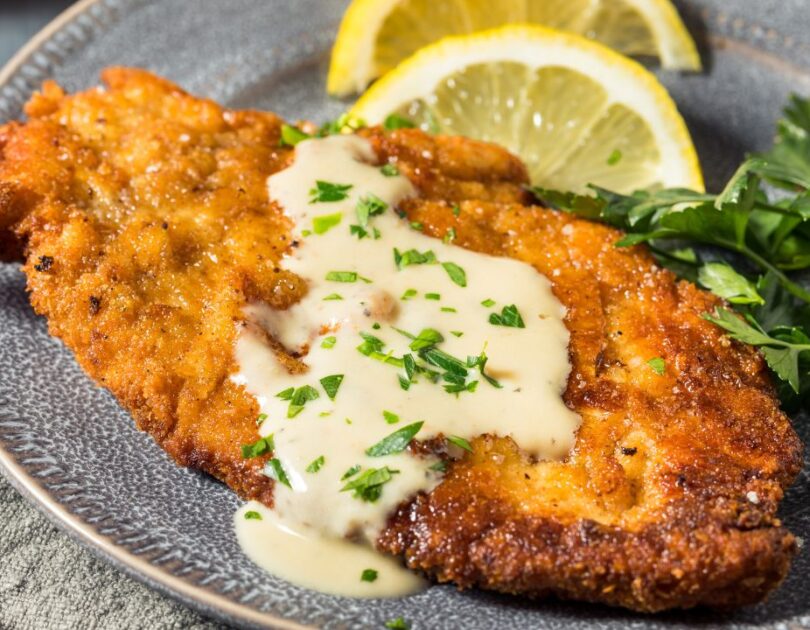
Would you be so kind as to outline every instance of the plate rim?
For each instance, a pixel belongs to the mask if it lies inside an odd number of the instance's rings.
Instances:
[[[99,533],[53,498],[41,484],[21,467],[7,449],[0,447],[0,474],[33,506],[51,523],[72,540],[77,542],[96,556],[130,577],[155,590],[180,602],[209,618],[214,614],[231,623],[239,623],[248,627],[271,628],[281,630],[310,630],[314,626],[304,625],[270,613],[264,613],[239,604],[219,594],[204,590],[182,579],[164,571],[113,542],[107,537]],[[205,599],[199,598],[202,593]]]
[[[302,624],[270,612],[263,612],[237,602],[223,595],[203,588],[174,575],[138,556],[99,532],[89,523],[85,522],[52,496],[48,490],[16,460],[12,452],[0,443],[0,475],[33,507],[63,534],[96,557],[130,578],[159,593],[178,602],[208,619],[237,625],[246,628],[268,628],[280,630],[310,630],[316,626]],[[98,5],[104,4],[108,0],[78,0],[57,15],[28,40],[0,69],[0,89],[7,85],[55,35]],[[794,73],[810,77],[810,72],[772,52],[760,50],[743,41],[723,35],[712,35],[726,43],[744,48],[749,55],[752,50]],[[800,621],[804,618],[800,616],[784,621],[791,622]]]
[[[28,474],[7,449],[0,445],[0,473],[16,490],[52,524],[74,541],[127,576],[177,601],[208,618],[214,615],[225,621],[249,627],[274,628],[280,630],[305,630],[313,628],[271,613],[265,613],[237,603],[219,594],[207,591],[167,572],[118,545],[73,514],[53,497],[35,478]],[[104,0],[79,0],[51,20],[23,45],[0,69],[0,86],[5,85],[48,40],[73,21]]]

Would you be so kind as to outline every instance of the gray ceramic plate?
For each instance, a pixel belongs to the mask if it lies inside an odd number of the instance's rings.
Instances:
[[[768,603],[725,615],[701,610],[648,618],[601,607],[556,601],[533,603],[524,600],[438,586],[416,596],[395,601],[365,601],[333,597],[294,587],[257,569],[242,555],[231,531],[231,517],[239,502],[231,492],[208,477],[177,468],[147,436],[136,431],[130,418],[105,391],[94,387],[60,343],[48,336],[45,324],[28,307],[23,277],[15,266],[0,265],[0,463],[6,476],[56,523],[127,573],[209,615],[245,626],[297,627],[301,624],[336,628],[381,627],[383,621],[402,614],[418,628],[566,628],[593,625],[603,628],[705,626],[810,627],[809,563],[807,551],[800,554],[787,581]],[[70,90],[92,86],[104,66],[114,64],[142,66],[173,79],[190,90],[236,107],[269,108],[292,118],[326,119],[346,106],[326,99],[322,88],[329,50],[345,1],[291,0],[84,0],[36,37],[0,75],[0,121],[19,117],[23,104],[44,78],[55,78]],[[695,0],[679,6],[700,42],[708,72],[699,76],[663,75],[694,134],[710,187],[717,188],[746,151],[769,146],[773,124],[789,92],[810,93],[810,14],[805,0]],[[785,523],[797,534],[810,540],[810,481],[807,467],[782,506]],[[807,422],[796,422],[807,441]]]

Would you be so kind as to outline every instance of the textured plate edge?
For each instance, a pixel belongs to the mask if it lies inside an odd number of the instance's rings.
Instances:
[[[53,524],[72,539],[90,550],[95,555],[143,584],[177,600],[208,617],[215,615],[226,621],[252,628],[271,628],[279,630],[308,630],[312,628],[274,615],[259,612],[234,602],[226,597],[206,591],[166,572],[138,556],[127,551],[96,531],[54,499],[36,479],[27,474],[6,449],[0,447],[0,474]]]
[[[65,26],[81,14],[85,13],[92,6],[100,2],[100,0],[79,0],[61,13],[44,27],[26,43],[23,47],[18,50],[0,70],[0,86],[7,84],[28,59],[40,49],[44,43]]]
[[[277,616],[252,610],[223,596],[204,591],[185,581],[166,572],[117,545],[99,533],[89,524],[72,514],[53,498],[38,481],[26,473],[7,450],[0,446],[0,471],[13,487],[44,515],[49,522],[104,561],[108,562],[130,577],[174,599],[208,617],[214,616],[226,621],[250,627],[273,628],[280,630],[306,630],[310,627]],[[88,11],[102,0],[79,0],[57,16],[28,41],[0,70],[0,86],[7,84],[38,50],[53,36],[78,17]]]
[[[11,453],[0,444],[0,475],[51,523],[72,540],[129,577],[162,594],[175,600],[207,617],[249,628],[268,628],[276,630],[310,630],[314,628],[268,613],[263,613],[235,602],[224,596],[206,591],[164,571],[158,567],[119,546],[73,514],[51,496],[47,489],[19,465]],[[53,36],[104,0],[78,0],[42,28],[0,68],[0,88],[8,84],[14,77]],[[736,47],[742,56],[755,56],[768,65],[773,65],[798,78],[808,80],[810,73],[799,66],[785,61],[779,54],[757,48],[733,36],[715,35],[712,39],[731,47]],[[797,617],[781,623],[803,623],[804,617]]]

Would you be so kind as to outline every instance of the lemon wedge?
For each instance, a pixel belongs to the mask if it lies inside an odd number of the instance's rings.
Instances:
[[[430,132],[466,136],[500,144],[524,159],[534,185],[582,192],[589,183],[624,192],[645,188],[682,187],[703,190],[703,180],[695,150],[685,124],[669,94],[656,78],[639,64],[602,45],[583,38],[538,26],[508,26],[475,34],[446,38],[421,50],[373,85],[357,102],[350,113],[370,124],[379,124],[394,113]]]
[[[332,54],[327,86],[329,94],[344,96],[362,91],[373,79],[381,76],[417,50],[446,36],[464,34],[516,23],[539,24],[587,36],[627,55],[657,57],[665,68],[683,70],[700,70],[701,62],[695,44],[670,0],[496,0],[354,0],[344,15]]]

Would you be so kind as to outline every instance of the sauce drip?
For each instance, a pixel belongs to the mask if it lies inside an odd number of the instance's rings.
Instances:
[[[294,237],[301,244],[286,257],[285,267],[307,280],[309,291],[299,303],[282,312],[261,304],[249,304],[235,350],[240,369],[234,378],[256,397],[265,419],[259,428],[262,436],[273,436],[277,466],[289,484],[276,483],[274,521],[291,530],[331,539],[373,543],[395,506],[420,491],[430,491],[441,479],[438,458],[413,456],[406,450],[375,457],[366,451],[396,431],[422,421],[414,440],[425,440],[441,434],[455,438],[450,454],[462,456],[466,441],[484,433],[511,436],[520,447],[539,459],[561,459],[571,448],[580,417],[566,408],[561,398],[570,369],[564,308],[552,293],[548,280],[526,263],[469,251],[427,236],[396,214],[396,204],[416,193],[408,179],[375,166],[376,157],[368,142],[356,136],[336,136],[299,142],[293,165],[268,179],[269,194],[295,223]],[[292,375],[278,359],[268,337],[302,358],[309,370]],[[344,488],[348,484],[383,468],[389,477],[367,496]],[[409,381],[404,355],[440,376],[435,383],[424,370]],[[417,337],[432,345],[434,361],[419,352]],[[483,370],[466,359],[484,354],[488,359]],[[307,395],[292,401],[290,395],[303,387]],[[251,549],[251,536],[239,535],[246,549]],[[448,368],[446,356],[459,359]],[[465,391],[448,392],[455,385]]]

